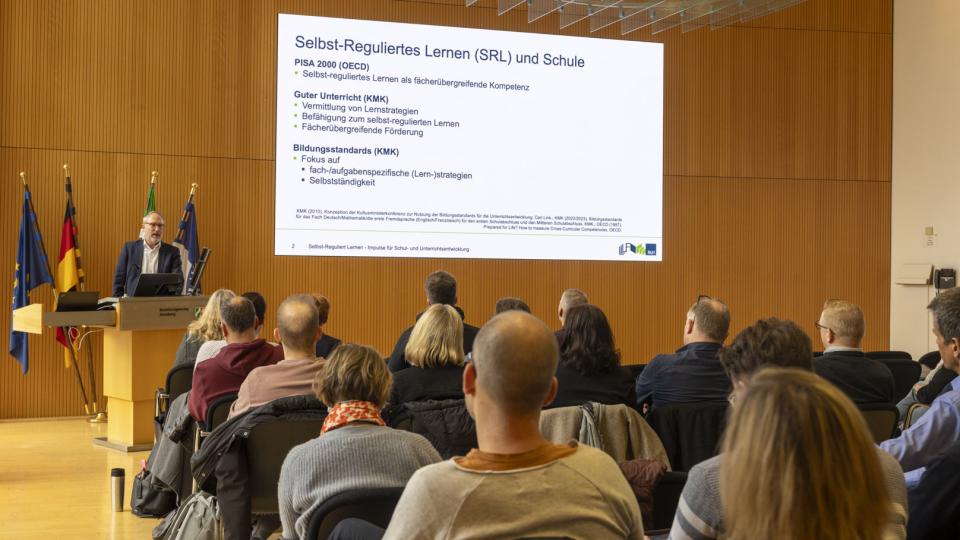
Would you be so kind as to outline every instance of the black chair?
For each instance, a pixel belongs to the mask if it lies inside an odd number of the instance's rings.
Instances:
[[[940,361],[941,357],[939,350],[929,352],[921,356],[917,361],[922,365],[927,367],[931,370],[935,368]]]
[[[170,403],[180,395],[189,391],[192,387],[193,365],[185,365],[175,367],[168,372],[164,388],[158,388],[155,395],[155,419],[161,427],[162,426]]]
[[[725,402],[715,402],[665,405],[655,408],[647,415],[646,420],[660,438],[674,471],[688,471],[693,465],[717,455],[719,451],[719,442],[726,424],[727,411],[729,404]]]
[[[864,353],[866,357],[879,360],[884,359],[900,359],[913,360],[912,356],[908,353],[903,351],[872,351]]]
[[[374,488],[350,490],[337,494],[323,502],[313,513],[310,517],[307,533],[303,540],[326,540],[336,525],[345,519],[352,518],[358,518],[385,529],[389,523],[395,508],[404,489],[402,486],[391,488]]]
[[[650,529],[644,531],[645,535],[650,536],[666,534],[670,531],[683,489],[687,480],[688,473],[671,471],[665,473],[653,492],[653,504],[652,521]]]
[[[895,405],[890,403],[876,403],[874,404],[859,404],[857,405],[864,417],[876,444],[894,437],[899,419],[899,411]]]
[[[885,364],[890,370],[893,376],[895,384],[895,388],[894,392],[895,400],[899,400],[906,396],[920,379],[921,369],[921,364],[910,359],[906,358],[884,357],[879,357],[875,359]]]
[[[194,452],[198,451],[204,439],[218,426],[225,422],[229,414],[230,407],[237,398],[237,394],[227,394],[217,398],[208,406],[206,416],[204,422],[195,422],[196,427],[194,435]]]
[[[635,380],[639,378],[645,368],[647,364],[632,364],[622,366],[629,371],[633,379]]]
[[[280,420],[254,425],[247,434],[246,451],[248,470],[248,489],[250,496],[251,514],[279,514],[277,489],[282,464],[287,454],[292,448],[318,436],[322,426],[323,420],[315,420],[293,421]]]
[[[908,409],[903,424],[903,429],[905,430],[912,426],[921,415],[924,412],[930,408],[931,406],[919,403],[912,403]]]

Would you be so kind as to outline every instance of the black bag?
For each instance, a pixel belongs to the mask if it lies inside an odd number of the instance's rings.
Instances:
[[[134,478],[130,502],[131,512],[138,517],[163,517],[177,508],[177,494],[169,488],[154,486],[150,469],[151,460],[149,458],[146,464]]]

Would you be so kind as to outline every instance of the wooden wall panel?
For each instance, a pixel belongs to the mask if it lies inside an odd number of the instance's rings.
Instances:
[[[841,296],[861,303],[868,316],[867,348],[884,348],[888,342],[889,298],[891,2],[810,0],[787,11],[726,29],[627,37],[665,42],[664,262],[656,264],[535,261],[401,260],[273,256],[274,139],[276,13],[286,12],[551,33],[557,33],[555,17],[527,26],[523,9],[498,18],[492,0],[470,9],[444,2],[365,0],[248,2],[19,1],[0,2],[0,202],[0,283],[11,283],[21,194],[15,173],[28,171],[50,257],[55,260],[63,202],[61,164],[72,164],[88,289],[108,293],[116,256],[123,241],[136,237],[150,170],[160,170],[158,206],[166,215],[170,241],[190,182],[201,183],[197,199],[201,241],[215,250],[205,285],[261,290],[274,308],[288,293],[322,291],[334,302],[329,333],[389,352],[396,337],[423,305],[422,278],[433,269],[446,268],[458,276],[468,321],[479,325],[491,315],[497,297],[520,295],[553,327],[559,291],[578,285],[608,312],[627,362],[639,362],[678,345],[683,313],[700,292],[717,296],[731,304],[735,330],[768,314],[795,319],[810,332],[824,298]],[[60,348],[47,336],[32,339],[31,372],[21,377],[14,360],[0,361],[0,418],[67,415],[79,412],[72,372],[63,369]],[[10,319],[0,316],[0,334],[6,344]],[[585,22],[562,33],[589,36]],[[621,39],[615,27],[601,32],[600,37]],[[32,299],[50,301],[45,287]]]

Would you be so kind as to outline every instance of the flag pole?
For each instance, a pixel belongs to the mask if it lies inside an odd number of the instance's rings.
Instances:
[[[69,216],[71,231],[76,257],[78,281],[78,290],[85,291],[85,278],[81,263],[82,257],[77,236],[76,213],[76,208],[74,204],[70,171],[70,166],[64,163],[63,167],[69,204],[72,211]],[[94,361],[92,351],[88,346],[87,354],[91,397],[89,401],[84,392],[85,408],[86,413],[94,415],[89,421],[99,423],[106,422],[106,415],[98,410],[97,392]],[[73,336],[70,327],[64,327],[63,330],[70,345],[68,348],[79,381],[81,376]]]
[[[85,414],[90,414],[89,405],[86,393],[79,370],[74,357],[74,370],[79,388],[80,390]],[[25,172],[20,171],[19,176],[25,190],[30,194],[30,191]],[[35,217],[36,213],[32,201],[32,196],[28,197],[28,202],[31,214]],[[46,251],[41,235],[40,238],[41,247],[45,253]],[[61,327],[61,328],[69,337],[68,327]],[[75,356],[71,347],[70,353],[72,358]],[[49,264],[47,261],[47,269],[49,274]]]

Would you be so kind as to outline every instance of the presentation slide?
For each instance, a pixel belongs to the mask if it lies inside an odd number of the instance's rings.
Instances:
[[[278,20],[275,255],[644,261],[662,261],[663,44],[280,14]]]

